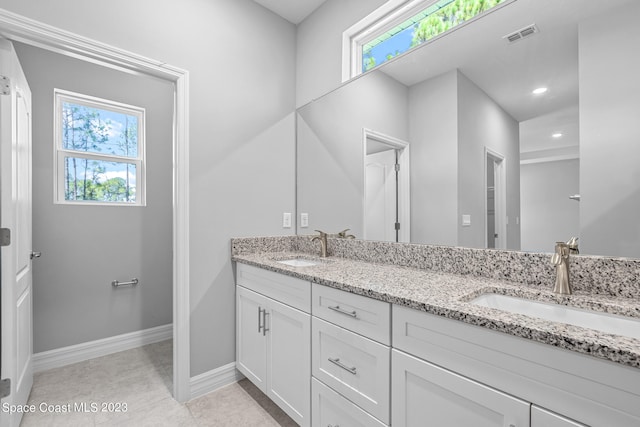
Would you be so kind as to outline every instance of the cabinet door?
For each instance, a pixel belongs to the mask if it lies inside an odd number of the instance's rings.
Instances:
[[[542,408],[532,405],[531,410],[531,427],[586,427],[585,425],[568,419]]]
[[[268,309],[268,298],[237,285],[236,290],[236,349],[237,369],[262,391],[266,392],[267,371],[266,352],[267,337],[263,330],[264,316],[263,311]]]
[[[392,354],[392,423],[394,427],[414,426],[419,427],[438,426],[459,427],[529,427],[530,404],[439,367],[393,349]]]
[[[267,395],[295,421],[302,426],[310,426],[310,396],[311,390],[310,381],[311,377],[310,334],[310,315],[270,299],[266,321],[268,344],[267,350],[268,354],[267,358],[268,368]]]

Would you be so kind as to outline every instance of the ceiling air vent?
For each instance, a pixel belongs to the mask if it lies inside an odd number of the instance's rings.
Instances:
[[[509,34],[503,37],[505,39],[510,43],[512,43],[539,32],[539,30],[535,24],[533,24],[519,30]]]

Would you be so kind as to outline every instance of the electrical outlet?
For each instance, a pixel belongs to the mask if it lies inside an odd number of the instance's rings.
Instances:
[[[309,226],[309,214],[307,213],[301,213],[300,226],[301,228],[305,228]]]
[[[292,214],[287,212],[286,212],[284,213],[283,214],[283,222],[282,224],[283,228],[291,228],[292,218]]]

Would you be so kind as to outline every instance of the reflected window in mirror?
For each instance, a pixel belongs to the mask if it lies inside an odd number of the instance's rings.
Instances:
[[[345,33],[349,40],[349,49],[351,53],[348,62],[350,69],[348,78],[364,73],[406,52],[443,35],[462,25],[473,21],[497,6],[509,3],[514,0],[415,0],[390,2],[371,15],[365,18]]]

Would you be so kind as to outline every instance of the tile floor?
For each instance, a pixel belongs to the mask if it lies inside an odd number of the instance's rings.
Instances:
[[[171,396],[172,372],[172,341],[169,340],[39,373],[34,376],[34,384],[28,404],[36,405],[36,412],[24,415],[21,427],[63,426],[67,427],[106,426],[277,426],[292,427],[298,425],[248,381],[242,380],[184,404],[177,403]]]

